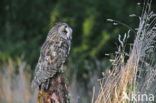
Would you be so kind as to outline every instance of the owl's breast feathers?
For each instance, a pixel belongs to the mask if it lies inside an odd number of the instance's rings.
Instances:
[[[58,37],[59,38],[55,38],[55,40],[50,41],[46,41],[43,45],[41,49],[40,55],[43,61],[45,61],[49,64],[47,65],[51,65],[52,64],[54,66],[58,65],[57,66],[58,69],[65,61],[67,56],[68,56],[70,49],[69,50],[70,46],[70,42],[69,44],[70,41],[67,41],[63,39]]]

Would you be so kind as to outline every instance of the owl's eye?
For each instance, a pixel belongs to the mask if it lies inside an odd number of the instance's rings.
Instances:
[[[64,33],[62,34],[67,34],[66,27],[68,26],[65,26],[62,32]]]

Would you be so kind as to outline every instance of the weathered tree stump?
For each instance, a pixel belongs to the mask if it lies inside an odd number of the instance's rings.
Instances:
[[[48,89],[42,90],[39,88],[38,99],[37,98],[38,103],[69,103],[68,93],[66,81],[64,76],[63,73],[58,73],[52,78],[50,78],[50,83]]]

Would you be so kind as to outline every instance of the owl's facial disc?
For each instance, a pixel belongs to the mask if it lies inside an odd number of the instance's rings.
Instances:
[[[60,36],[64,38],[65,39],[72,39],[72,29],[67,25],[62,25],[59,30],[59,32]]]
[[[70,27],[66,27],[65,30],[67,31],[67,35],[66,33],[68,39],[72,39],[72,29]]]

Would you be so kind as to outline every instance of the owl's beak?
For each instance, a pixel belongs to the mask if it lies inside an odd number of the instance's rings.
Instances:
[[[67,33],[67,39],[70,39],[71,41],[72,37],[72,29],[69,27],[64,28],[66,29]]]

